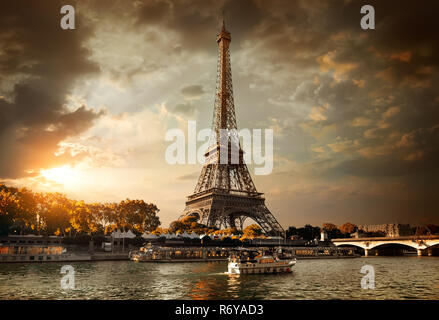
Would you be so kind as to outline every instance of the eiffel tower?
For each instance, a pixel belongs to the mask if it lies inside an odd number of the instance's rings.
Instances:
[[[231,41],[231,34],[227,31],[223,20],[222,30],[217,37],[217,43],[219,48],[216,91],[212,129],[208,151],[205,155],[206,159],[193,194],[189,196],[182,216],[192,215],[197,217],[199,223],[220,228],[236,228],[242,230],[244,222],[248,217],[258,223],[266,235],[283,236],[284,230],[266,206],[263,194],[257,191],[243,158],[243,152],[237,134],[237,128],[234,104],[229,46]]]

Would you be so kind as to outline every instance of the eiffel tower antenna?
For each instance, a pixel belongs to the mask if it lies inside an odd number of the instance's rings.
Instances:
[[[183,215],[192,215],[198,217],[200,223],[219,228],[235,228],[242,229],[245,219],[250,218],[260,225],[265,234],[272,235],[284,236],[284,230],[266,206],[263,194],[257,191],[243,158],[243,151],[240,145],[238,137],[233,92],[230,53],[231,33],[227,31],[223,12],[222,28],[216,39],[218,47],[218,59],[216,89],[212,126],[212,132],[208,149],[205,155],[206,159],[193,194],[189,196]],[[227,157],[223,158],[224,150]]]

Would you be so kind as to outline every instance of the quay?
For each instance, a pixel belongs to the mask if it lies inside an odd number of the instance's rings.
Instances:
[[[145,262],[191,262],[226,261],[232,251],[237,249],[233,247],[168,247],[148,245],[137,251],[130,252],[129,256],[131,260]],[[326,258],[330,259],[351,258],[359,257],[352,248],[341,248],[329,247],[282,247],[283,251],[288,253],[295,257],[299,260],[304,259],[311,259]],[[280,247],[252,247],[251,249],[262,252],[266,254],[272,254]]]
[[[0,263],[21,263],[93,261],[107,261],[128,260],[144,247],[134,246],[125,249],[118,246],[113,247],[110,252],[98,249],[92,242],[87,246],[80,247],[63,244],[63,238],[54,236],[48,237],[28,235],[26,236],[10,236],[0,238]],[[147,245],[148,253],[142,260],[148,262],[186,262],[227,261],[230,252],[234,250],[237,246],[223,246],[220,241],[213,241],[206,245],[196,245],[192,244],[184,245],[180,243],[156,243]],[[313,259],[322,258],[333,259],[358,257],[354,248],[337,247],[328,243],[315,246],[289,246],[272,243],[263,245],[252,244],[251,248],[255,250],[272,253],[279,248],[293,255],[298,259]]]

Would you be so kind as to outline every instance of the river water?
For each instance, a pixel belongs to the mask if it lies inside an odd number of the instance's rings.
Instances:
[[[439,299],[439,257],[365,257],[350,259],[326,259],[298,260],[292,274],[262,275],[229,275],[225,273],[227,267],[227,263],[136,263],[128,261],[76,262],[68,263],[75,269],[75,289],[66,290],[61,288],[60,281],[63,276],[60,271],[63,264],[56,263],[26,264],[22,263],[0,264],[0,299],[435,299]],[[375,289],[361,289],[361,278],[366,275],[359,272],[364,265],[373,266],[375,274]]]

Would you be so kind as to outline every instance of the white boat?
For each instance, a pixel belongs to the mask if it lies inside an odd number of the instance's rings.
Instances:
[[[253,258],[251,253],[249,254],[233,254],[229,257],[228,268],[228,274],[265,274],[284,273],[288,273],[292,272],[292,268],[296,263],[296,258],[289,257],[287,258],[283,258],[278,256],[268,255],[258,255]]]

